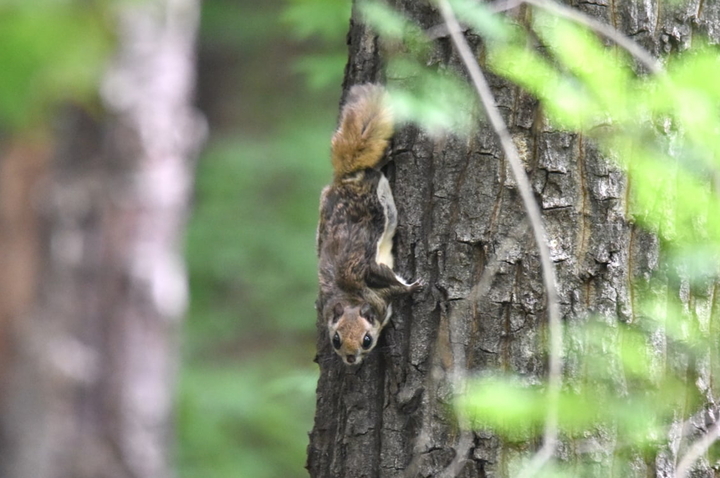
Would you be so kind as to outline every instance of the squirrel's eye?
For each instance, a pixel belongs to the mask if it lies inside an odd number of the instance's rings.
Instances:
[[[341,340],[339,334],[336,332],[333,337],[332,339],[332,343],[333,347],[337,350],[341,347]]]
[[[370,348],[373,342],[372,338],[369,334],[365,334],[364,339],[363,337],[362,347],[366,350]]]

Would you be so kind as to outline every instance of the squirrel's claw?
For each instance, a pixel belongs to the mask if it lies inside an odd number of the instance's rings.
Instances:
[[[426,286],[425,282],[419,279],[414,282],[408,285],[408,288],[410,293],[416,292],[421,290]]]

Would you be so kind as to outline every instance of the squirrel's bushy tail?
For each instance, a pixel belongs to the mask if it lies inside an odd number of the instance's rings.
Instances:
[[[372,168],[378,165],[393,133],[393,121],[391,112],[388,105],[387,93],[382,86],[373,84],[363,84],[352,87],[348,94],[346,103],[343,107],[339,126],[332,139],[332,165],[337,178],[365,168]]]

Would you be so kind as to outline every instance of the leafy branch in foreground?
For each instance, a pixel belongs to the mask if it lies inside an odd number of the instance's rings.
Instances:
[[[461,33],[459,25],[450,4],[445,0],[439,0],[440,11],[447,25],[451,37],[468,71],[488,117],[500,140],[507,161],[509,162],[531,225],[541,261],[543,281],[546,294],[550,340],[550,352],[548,370],[548,405],[545,409],[546,413],[543,447],[533,458],[522,476],[533,476],[534,470],[539,468],[552,457],[557,446],[558,432],[558,398],[562,381],[561,371],[562,333],[554,265],[551,260],[545,231],[539,207],[534,198],[531,186],[516,148],[505,123],[496,104],[491,90],[469,46]]]

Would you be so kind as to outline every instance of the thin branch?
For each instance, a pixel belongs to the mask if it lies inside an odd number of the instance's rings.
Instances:
[[[715,422],[705,435],[692,444],[683,457],[677,467],[673,478],[685,478],[693,465],[700,457],[706,453],[712,444],[720,438],[720,422]]]
[[[631,54],[653,74],[659,74],[664,71],[658,60],[649,53],[634,41],[611,26],[598,21],[578,11],[551,0],[522,0],[526,3],[543,9],[558,16],[564,17],[580,24],[584,25],[611,40]]]
[[[494,2],[486,5],[489,10],[494,13],[498,13],[503,12],[514,9],[524,3],[524,0],[498,0]]]
[[[450,382],[455,395],[465,395],[467,387],[467,375],[465,346],[461,336],[464,329],[459,322],[466,316],[452,307],[449,314],[449,339],[452,357],[452,365],[450,373]],[[449,465],[439,474],[437,478],[455,478],[461,471],[468,459],[468,456],[473,445],[473,434],[470,428],[470,421],[465,410],[457,409],[456,413],[460,434],[459,438],[455,447],[455,456]]]
[[[455,450],[456,454],[451,462],[438,476],[438,478],[455,478],[461,471],[468,460],[468,456],[473,445],[473,434],[470,428],[470,421],[465,410],[456,410],[458,422],[460,429],[460,435]],[[464,394],[467,387],[467,371],[465,366],[466,360],[463,340],[451,340],[453,359],[453,364],[451,378],[451,382],[454,393],[459,394]],[[451,312],[450,317],[450,337],[453,338],[453,332],[460,329],[457,324],[459,314],[455,312]]]
[[[470,75],[488,117],[500,140],[506,158],[510,165],[533,231],[534,237],[539,251],[544,285],[547,296],[549,331],[550,340],[548,382],[548,406],[545,424],[543,445],[523,471],[522,476],[531,477],[554,455],[558,439],[558,406],[561,383],[561,368],[562,334],[554,266],[551,260],[540,210],[534,199],[531,187],[518,153],[505,123],[500,113],[488,84],[470,48],[461,32],[461,28],[447,0],[438,0],[441,14],[448,27],[451,38]]]

